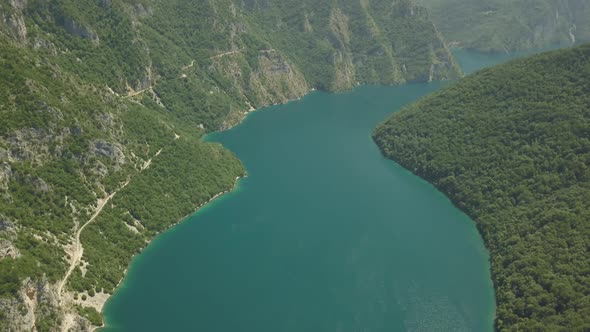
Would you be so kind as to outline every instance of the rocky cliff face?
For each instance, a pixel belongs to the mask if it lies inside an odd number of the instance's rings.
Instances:
[[[197,140],[203,133],[236,125],[251,109],[299,98],[313,88],[339,92],[363,83],[392,84],[450,78],[460,75],[452,57],[424,10],[408,0],[321,1],[230,0],[194,1],[111,0],[87,1],[0,0],[0,212],[0,330],[87,330],[101,323],[99,310],[120,281],[130,259],[156,235],[220,191],[227,190],[243,171],[236,158],[220,147]],[[143,201],[159,194],[166,203],[158,209],[170,208],[179,218],[161,216]],[[195,175],[191,191],[178,180],[182,160],[187,160],[185,172]]]
[[[307,1],[285,1],[274,3],[253,1],[246,9],[258,18],[259,25],[276,48],[284,50],[286,54],[303,72],[307,80],[315,87],[332,91],[346,90],[358,84],[396,84],[409,81],[424,81],[456,77],[460,70],[455,64],[449,51],[423,8],[408,0],[391,1],[376,0],[372,1],[317,2]]]

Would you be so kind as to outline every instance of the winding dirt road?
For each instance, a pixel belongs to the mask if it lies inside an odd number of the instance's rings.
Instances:
[[[94,221],[106,205],[118,192],[129,184],[130,180],[127,180],[122,186],[108,196],[98,201],[97,208],[91,218],[78,229],[75,235],[74,247],[69,267],[67,272],[64,277],[60,282],[57,289],[58,300],[61,306],[62,304],[62,298],[63,288],[73,271],[79,264],[83,255],[83,248],[81,244],[80,237],[81,233],[87,225]],[[159,156],[163,149],[160,149],[155,153],[153,157],[146,161],[140,168],[139,173],[140,173],[150,167],[153,158]]]
[[[99,200],[99,203],[95,212],[89,220],[80,227],[76,233],[75,237],[75,241],[73,254],[71,259],[70,266],[67,272],[64,277],[59,284],[57,291],[59,303],[62,304],[62,296],[63,288],[70,276],[73,271],[79,264],[83,254],[83,248],[80,241],[80,237],[81,233],[87,225],[94,221],[101,212],[105,205],[116,195],[118,191],[124,188],[130,182],[128,181],[121,186],[121,187],[105,198]]]
[[[244,51],[244,49],[238,49],[240,50],[236,50],[225,52],[211,57],[208,59],[215,59],[223,57],[229,55],[240,53]]]

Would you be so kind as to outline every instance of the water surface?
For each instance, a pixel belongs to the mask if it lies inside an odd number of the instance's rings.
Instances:
[[[389,87],[361,87],[345,94],[312,93],[301,100],[255,112],[236,128],[209,136],[208,140],[219,142],[236,153],[248,169],[248,177],[240,181],[236,190],[219,198],[173,229],[161,235],[134,261],[122,286],[106,305],[107,331],[203,331],[208,332],[355,331],[492,331],[495,304],[487,253],[472,221],[452,205],[449,200],[430,185],[393,162],[383,158],[370,137],[372,129],[392,112],[424,95],[439,89],[443,82]],[[477,61],[468,51],[458,55],[473,70]]]

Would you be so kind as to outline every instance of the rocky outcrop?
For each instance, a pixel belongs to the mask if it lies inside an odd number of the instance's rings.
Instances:
[[[28,0],[10,0],[9,2],[14,9],[19,11],[21,12],[26,8]]]
[[[250,110],[262,106],[282,103],[302,97],[311,89],[304,76],[299,70],[277,51],[273,49],[259,50],[256,69],[239,65],[245,61],[245,56],[238,52],[225,57],[220,57],[215,59],[212,69],[234,82],[232,84],[244,101],[247,107],[232,112],[223,123],[220,129],[227,129],[240,122]]]
[[[99,44],[99,38],[96,32],[95,32],[90,28],[83,25],[70,18],[65,18],[63,25],[66,31],[71,34],[82,38],[91,40],[95,43]]]
[[[52,55],[57,55],[58,53],[56,46],[52,43],[42,38],[38,37],[36,37],[32,42],[32,48],[36,50],[46,50]]]
[[[16,131],[12,136],[7,139],[9,145],[8,156],[9,160],[20,161],[29,161],[41,164],[50,158],[50,145],[55,142],[62,141],[63,139],[62,135],[57,135],[50,133],[43,129],[37,128],[24,128]]]
[[[0,259],[2,259],[6,257],[15,258],[19,257],[20,253],[18,249],[12,242],[6,239],[0,238]]]
[[[0,190],[7,190],[9,181],[12,177],[12,169],[10,165],[7,161],[8,159],[6,150],[0,148],[0,161],[4,161],[0,164]],[[2,156],[3,152],[4,152],[5,157]]]
[[[16,296],[11,298],[0,298],[0,310],[3,314],[3,325],[0,326],[7,331],[35,331],[35,314],[33,308],[28,305],[31,301],[25,301],[24,296],[26,296],[23,291]]]
[[[0,322],[2,329],[8,331],[36,331],[38,328],[37,323],[46,319],[60,320],[64,317],[59,309],[56,294],[46,279],[42,278],[37,281],[27,278],[23,283],[22,289],[13,298],[0,298],[0,310],[3,314],[3,318]]]
[[[329,26],[332,34],[330,40],[337,50],[334,52],[332,62],[335,69],[334,79],[332,85],[332,89],[337,90],[345,90],[350,88],[357,84],[356,80],[355,65],[353,64],[352,53],[350,49],[351,36],[351,32],[349,28],[349,18],[338,8],[334,8],[331,13]]]
[[[26,0],[9,0],[10,8],[6,8],[5,10],[2,10],[2,6],[0,4],[0,22],[5,25],[9,34],[20,42],[25,42],[27,38],[28,31],[23,17],[23,10],[26,8],[27,2]]]
[[[333,79],[332,88],[337,91],[347,90],[356,85],[359,84],[356,80],[356,69],[351,55],[352,54],[340,51],[338,51],[333,54],[333,63],[335,70],[334,81]]]
[[[261,50],[258,58],[260,70],[256,74],[252,80],[251,83],[260,87],[263,91],[257,104],[262,105],[267,104],[280,103],[300,97],[309,91],[309,87],[302,73],[295,69],[293,65],[289,64],[285,58],[280,55],[276,50]]]
[[[15,258],[20,257],[20,252],[13,242],[16,238],[17,234],[17,230],[15,225],[3,215],[0,213],[0,260],[7,258]]]
[[[11,34],[21,41],[25,41],[27,37],[27,28],[25,24],[24,20],[22,16],[17,14],[14,14],[4,18],[5,23],[8,27]]]
[[[153,15],[153,9],[149,6],[145,6],[141,3],[137,3],[133,5],[133,14],[140,18],[145,18]]]
[[[120,165],[125,164],[126,158],[120,146],[116,144],[110,143],[103,140],[96,140],[91,143],[91,150],[90,148],[91,153],[97,156],[101,157],[105,157],[113,161],[116,165]]]

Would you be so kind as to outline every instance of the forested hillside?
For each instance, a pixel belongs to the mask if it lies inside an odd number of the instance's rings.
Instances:
[[[432,18],[445,37],[447,41],[457,46],[476,49],[482,51],[494,51],[498,52],[515,51],[531,49],[543,49],[554,46],[566,46],[590,40],[590,2],[586,0],[530,0],[524,1],[500,0],[419,0],[430,10]]]
[[[437,186],[460,208],[474,218],[491,255],[491,265],[497,300],[497,328],[510,331],[590,331],[590,44],[575,48],[546,53],[478,72],[406,108],[393,116],[375,130],[373,137],[385,155]]]
[[[202,134],[236,125],[251,109],[300,97],[313,88],[336,91],[349,89],[360,83],[397,83],[458,77],[460,72],[424,9],[409,0],[385,1],[314,1],[148,0],[0,0],[0,330],[26,330],[53,331],[60,329],[84,330],[101,323],[99,310],[121,280],[131,259],[158,233],[174,224],[219,192],[230,189],[244,171],[239,161],[221,146],[201,141]]]

